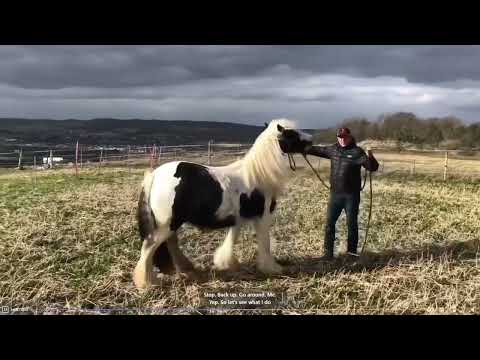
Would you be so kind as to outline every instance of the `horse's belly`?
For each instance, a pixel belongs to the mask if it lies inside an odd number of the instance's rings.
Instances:
[[[235,216],[231,215],[221,219],[214,217],[210,217],[194,216],[184,222],[186,222],[196,226],[202,229],[208,229],[212,230],[230,227],[234,226],[237,222]]]

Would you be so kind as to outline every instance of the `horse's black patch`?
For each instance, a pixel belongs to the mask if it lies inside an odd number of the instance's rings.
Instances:
[[[254,189],[249,198],[248,194],[242,193],[240,196],[240,214],[243,218],[247,218],[260,217],[264,214],[265,201],[265,197],[261,192],[256,189]]]
[[[292,129],[286,129],[281,132],[281,136],[279,140],[279,144],[281,149],[283,153],[302,153],[305,151],[305,147],[313,142],[305,140],[301,140],[298,132]]]
[[[275,211],[276,205],[276,199],[274,198],[272,198],[270,206],[270,213],[273,213],[274,209]]]
[[[153,264],[158,268],[160,272],[167,274],[172,274],[175,269],[174,263],[168,248],[166,240],[155,250],[153,257]]]
[[[142,240],[146,239],[149,235],[153,235],[153,233],[157,227],[154,216],[150,207],[147,202],[145,192],[146,191],[142,190],[139,199],[137,211],[137,219],[139,228],[140,236]]]
[[[170,226],[171,230],[175,231],[184,223],[190,223],[202,228],[213,229],[235,226],[235,215],[230,215],[223,219],[217,219],[215,213],[221,205],[223,191],[219,183],[210,174],[205,166],[191,163],[179,162],[174,176],[181,179],[179,184],[175,188],[176,193],[172,209],[172,220]]]

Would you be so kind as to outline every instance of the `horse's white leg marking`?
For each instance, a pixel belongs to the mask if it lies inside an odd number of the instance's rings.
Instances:
[[[153,284],[153,256],[157,248],[172,235],[173,232],[166,226],[164,226],[154,231],[156,232],[143,241],[140,258],[134,270],[133,277],[133,281],[138,289],[144,289]]]
[[[257,266],[258,270],[264,273],[269,274],[278,274],[282,272],[282,267],[276,262],[274,258],[271,254],[270,247],[270,241],[269,232],[272,220],[271,216],[272,215],[268,214],[268,208],[261,219],[255,221],[254,224],[256,234],[258,250],[257,255]]]
[[[218,270],[225,270],[234,269],[238,264],[237,260],[233,254],[233,247],[240,233],[240,226],[232,226],[228,231],[225,239],[222,245],[215,251],[214,258],[214,267]]]

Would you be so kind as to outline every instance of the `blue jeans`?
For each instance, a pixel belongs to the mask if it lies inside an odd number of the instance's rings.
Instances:
[[[335,237],[335,226],[338,219],[341,214],[342,210],[345,210],[347,220],[348,234],[348,252],[357,253],[358,239],[358,216],[360,200],[360,192],[350,193],[339,193],[331,192],[328,206],[325,232],[324,247],[324,255],[331,257],[333,257]]]

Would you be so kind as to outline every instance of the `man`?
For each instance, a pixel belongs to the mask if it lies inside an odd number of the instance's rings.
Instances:
[[[342,211],[345,210],[347,219],[348,233],[348,256],[352,259],[357,256],[358,236],[358,214],[360,201],[361,181],[361,165],[370,171],[377,171],[379,164],[369,149],[367,154],[357,145],[349,129],[344,127],[337,130],[337,143],[333,145],[324,147],[320,146],[312,146],[306,149],[306,154],[322,157],[331,160],[330,188],[330,196],[327,213],[324,243],[324,252],[323,259],[328,261],[333,259],[334,252],[335,232],[335,225]]]

